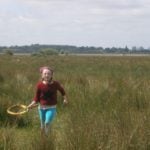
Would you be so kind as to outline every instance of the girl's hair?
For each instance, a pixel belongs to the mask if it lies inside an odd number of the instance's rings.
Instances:
[[[50,71],[53,75],[54,70],[53,72],[53,69],[47,66],[42,66],[44,67],[40,67],[39,71],[41,72],[39,73],[42,73],[44,69],[50,70]]]

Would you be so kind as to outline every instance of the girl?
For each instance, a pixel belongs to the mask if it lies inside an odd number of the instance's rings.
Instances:
[[[63,97],[63,103],[66,104],[68,103],[66,96],[65,90],[64,89],[61,84],[57,81],[55,81],[52,79],[53,75],[53,70],[49,67],[42,67],[41,69],[40,67],[41,78],[42,80],[37,83],[36,93],[32,102],[28,106],[29,110],[30,109],[37,105],[37,103],[39,103],[38,110],[39,111],[39,115],[41,123],[41,135],[46,135],[48,134],[48,130],[51,123],[54,118],[56,113],[57,97],[57,91],[59,91]]]

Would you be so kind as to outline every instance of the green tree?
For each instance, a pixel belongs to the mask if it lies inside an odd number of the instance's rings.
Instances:
[[[46,49],[42,49],[39,53],[42,55],[58,55],[58,51],[56,49],[48,48],[44,48]]]

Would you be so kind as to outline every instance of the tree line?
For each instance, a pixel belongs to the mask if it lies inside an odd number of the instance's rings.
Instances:
[[[112,53],[116,53],[126,54],[131,53],[149,54],[150,52],[150,48],[147,48],[147,49],[141,46],[142,47],[137,47],[135,46],[131,48],[129,48],[126,46],[122,48],[120,47],[113,47],[109,48],[109,47],[104,48],[102,47],[86,46],[76,47],[78,46],[62,45],[47,45],[35,44],[31,44],[33,45],[15,46],[0,46],[0,53],[7,53],[11,55],[11,54],[16,53],[27,53],[35,55],[39,55],[48,54],[50,55],[55,54],[53,55],[60,54],[68,54],[73,53],[86,54],[95,54]]]

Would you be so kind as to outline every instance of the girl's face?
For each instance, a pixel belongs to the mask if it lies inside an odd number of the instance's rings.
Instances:
[[[52,77],[52,72],[50,70],[46,69],[45,68],[42,72],[42,79],[45,81],[50,81],[50,80]]]

